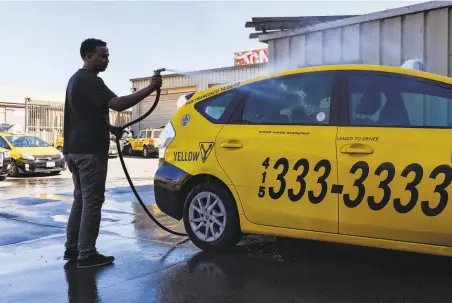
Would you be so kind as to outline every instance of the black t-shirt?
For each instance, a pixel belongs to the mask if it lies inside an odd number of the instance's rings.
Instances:
[[[64,142],[63,153],[95,154],[107,157],[110,143],[109,124],[109,110],[108,103],[115,95],[94,72],[86,69],[80,69],[70,78],[66,92],[64,119]]]

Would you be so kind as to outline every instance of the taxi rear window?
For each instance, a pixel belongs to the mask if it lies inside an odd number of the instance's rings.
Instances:
[[[452,87],[448,85],[436,83],[431,81],[422,81],[421,79],[412,77],[396,77],[382,74],[355,72],[349,76],[348,84],[349,98],[349,122],[351,125],[372,126],[415,127],[443,127],[448,128],[452,127]]]

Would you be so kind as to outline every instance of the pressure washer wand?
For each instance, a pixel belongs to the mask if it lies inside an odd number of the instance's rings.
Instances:
[[[155,100],[151,108],[142,116],[122,126],[110,126],[110,131],[115,137],[116,144],[121,164],[127,179],[132,190],[135,196],[140,204],[143,208],[146,213],[159,227],[168,232],[175,235],[182,236],[187,236],[187,234],[176,232],[169,229],[161,224],[152,214],[148,209],[143,202],[136,189],[131,179],[125,164],[123,157],[122,151],[120,147],[120,140],[125,131],[126,128],[139,122],[144,119],[152,113],[156,107],[159,101],[161,91],[158,87]],[[154,71],[154,75],[160,75],[166,68],[162,68]]]

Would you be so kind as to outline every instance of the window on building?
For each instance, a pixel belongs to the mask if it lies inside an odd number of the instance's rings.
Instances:
[[[283,124],[306,125],[328,125],[330,122],[330,106],[332,87],[333,87],[334,75],[330,73],[318,72],[320,73],[311,73],[294,75],[265,80],[243,87],[242,90],[247,96],[244,105],[242,119],[245,124]]]
[[[382,75],[372,74],[355,74],[349,76],[349,97],[350,111],[349,116],[351,125],[374,126],[422,127],[452,127],[452,92],[451,88],[446,88],[412,78],[391,77]]]

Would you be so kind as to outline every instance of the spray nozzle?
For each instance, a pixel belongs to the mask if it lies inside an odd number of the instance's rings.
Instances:
[[[154,70],[154,74],[156,75],[160,75],[162,71],[163,73],[166,69],[165,68],[161,68],[161,69]]]

